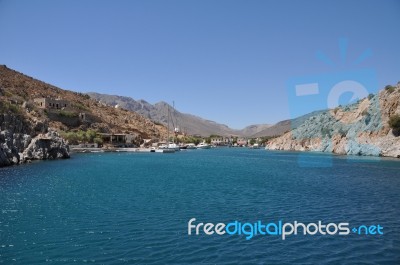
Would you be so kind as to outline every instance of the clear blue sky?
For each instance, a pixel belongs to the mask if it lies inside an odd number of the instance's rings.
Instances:
[[[359,66],[376,69],[379,87],[400,81],[400,1],[221,1],[193,0],[171,1],[84,1],[72,0],[64,1],[40,0],[36,1],[0,0],[0,63],[29,75],[65,89],[84,92],[95,91],[101,93],[124,95],[154,103],[162,100],[170,103],[174,100],[179,111],[193,114],[238,128],[257,123],[273,123],[289,117],[288,98],[285,85],[288,79],[297,76],[331,72],[332,68],[316,60],[315,53],[319,50],[323,51],[335,62],[340,61],[338,42],[340,37],[348,38],[348,61],[354,60],[366,49],[370,48],[374,54]]]

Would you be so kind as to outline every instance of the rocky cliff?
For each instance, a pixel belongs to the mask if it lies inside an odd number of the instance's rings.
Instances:
[[[57,132],[49,130],[46,123],[44,123],[38,120],[31,120],[23,114],[13,113],[10,110],[5,113],[0,114],[0,167],[29,162],[33,160],[38,160],[64,158],[69,158],[69,149],[67,143],[59,136]],[[4,106],[1,102],[3,110],[4,112]]]
[[[267,144],[266,149],[275,150],[320,151],[323,152],[330,152],[338,154],[377,156],[400,157],[400,137],[392,130],[388,124],[389,118],[393,115],[400,114],[400,85],[392,89],[380,91],[377,95],[371,96],[351,105],[340,107],[320,113],[305,120],[301,125],[279,137],[271,140]]]
[[[165,127],[157,124],[136,113],[120,108],[116,108],[104,105],[84,94],[66,90],[56,87],[13,70],[4,65],[0,65],[0,167],[10,165],[22,163],[37,159],[44,159],[69,158],[67,143],[59,136],[58,132],[71,132],[91,130],[102,133],[124,133],[135,134],[139,138],[164,139],[168,133]],[[43,108],[33,101],[38,98],[62,99],[69,104],[69,108],[57,109]]]
[[[275,136],[279,136],[284,134],[292,129],[296,128],[301,125],[304,121],[313,116],[315,116],[325,111],[318,110],[320,111],[315,111],[299,117],[293,118],[295,119],[284,120],[277,123],[252,134],[251,133],[251,137],[255,138],[256,137]]]

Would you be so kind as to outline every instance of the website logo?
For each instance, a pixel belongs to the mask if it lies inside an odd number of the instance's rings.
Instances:
[[[336,63],[325,53],[319,50],[315,55],[319,61],[335,70],[329,73],[308,75],[296,77],[287,80],[287,88],[290,116],[294,119],[306,114],[316,111],[327,111],[316,114],[302,125],[294,123],[291,124],[291,137],[298,145],[310,150],[332,153],[333,151],[353,155],[370,155],[379,156],[381,149],[365,141],[363,136],[379,130],[382,126],[381,115],[372,115],[376,113],[380,113],[379,98],[372,94],[378,90],[376,73],[374,69],[360,67],[362,63],[372,55],[372,51],[367,49],[359,55],[355,61],[347,62],[347,49],[348,43],[346,39],[339,39],[340,63]],[[300,153],[298,159],[299,165],[303,167],[332,167],[332,156],[328,156],[317,163],[305,153]]]
[[[325,223],[321,221],[306,223],[296,221],[292,222],[284,222],[280,220],[276,222],[270,222],[266,223],[259,220],[255,222],[247,222],[233,221],[226,224],[221,222],[216,224],[210,222],[206,223],[202,222],[196,222],[196,218],[191,218],[188,222],[188,235],[195,235],[197,236],[203,234],[208,236],[215,235],[223,236],[224,235],[234,236],[232,235],[244,236],[246,240],[249,240],[256,236],[278,236],[283,240],[284,240],[291,236],[303,235],[306,236],[320,235],[327,236],[333,236],[337,235],[342,236],[346,236],[352,233],[358,235],[383,235],[383,228],[380,224],[376,225],[360,225],[352,228],[348,222],[332,223]]]

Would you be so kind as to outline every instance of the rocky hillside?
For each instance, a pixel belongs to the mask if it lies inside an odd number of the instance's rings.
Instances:
[[[361,155],[400,157],[400,137],[392,130],[388,124],[389,118],[400,113],[400,86],[389,89],[381,90],[377,95],[371,96],[351,105],[322,112],[307,119],[295,129],[277,138],[270,140],[266,147],[271,150],[284,150],[315,151],[330,152],[338,154]]]
[[[30,77],[8,68],[4,66],[0,66],[0,78],[1,98],[3,102],[12,101],[21,106],[25,101],[29,111],[24,111],[24,113],[33,118],[42,119],[47,121],[50,127],[60,130],[86,129],[90,128],[103,132],[135,132],[146,138],[159,137],[167,132],[164,126],[159,126],[138,114],[124,109],[119,109],[101,104],[84,94],[76,92],[61,89]],[[59,98],[69,101],[71,103],[73,110],[68,110],[57,118],[41,110],[33,103],[33,99],[42,97]],[[86,119],[75,122],[64,122],[63,116],[69,118],[76,118],[80,112],[86,114]]]
[[[225,125],[190,114],[182,113],[176,110],[172,114],[173,122],[178,124],[179,127],[188,134],[195,135],[208,136],[214,134],[224,136],[229,136],[233,135],[238,136],[251,136],[271,126],[267,124],[251,125],[241,130],[234,130]],[[168,107],[172,112],[173,108],[170,105],[164,102],[160,102],[153,105],[143,100],[135,100],[129,97],[93,93],[87,93],[90,97],[110,106],[115,106],[117,105],[125,109],[136,112],[154,121],[166,125],[167,123],[167,113]],[[171,130],[172,128],[172,122],[171,124]]]
[[[250,125],[244,128],[239,131],[241,136],[248,137],[258,137],[257,135],[261,132],[267,130],[275,125],[265,124],[253,124],[255,125]],[[264,136],[263,134],[262,136]]]
[[[306,120],[311,117],[319,114],[323,112],[325,111],[316,111],[293,119],[281,121],[271,126],[269,126],[250,135],[254,138],[256,137],[275,136],[279,136],[284,134],[292,129],[296,128],[302,124]]]
[[[64,157],[68,157],[68,147],[63,139],[59,137],[57,132],[63,131],[86,130],[91,129],[98,132],[115,133],[135,133],[141,138],[164,138],[167,133],[165,126],[158,125],[136,113],[100,104],[95,100],[84,94],[61,89],[0,65],[0,166],[14,164],[34,159],[40,159]],[[71,106],[67,109],[56,111],[42,109],[33,102],[34,98],[44,98],[42,97],[67,100]]]

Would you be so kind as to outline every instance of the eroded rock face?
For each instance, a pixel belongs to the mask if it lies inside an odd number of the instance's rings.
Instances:
[[[394,135],[388,124],[389,117],[396,114],[400,114],[400,86],[394,92],[390,93],[384,90],[377,95],[370,99],[365,99],[356,104],[342,108],[331,110],[310,118],[297,128],[277,138],[270,140],[267,145],[266,149],[276,150],[318,151],[352,155],[381,156],[395,157],[400,158],[400,137]]]
[[[40,135],[32,139],[30,143],[21,155],[21,162],[26,162],[30,160],[41,160],[50,159],[69,158],[69,149],[68,145],[63,138],[62,139],[56,131],[50,131],[44,135]]]
[[[23,117],[8,113],[0,114],[0,167],[13,165],[27,162],[33,160],[53,159],[62,158],[69,158],[69,148],[67,142],[59,136],[57,132],[48,129],[46,122],[37,121],[32,124],[25,121]],[[42,131],[47,131],[47,133],[41,134]]]

